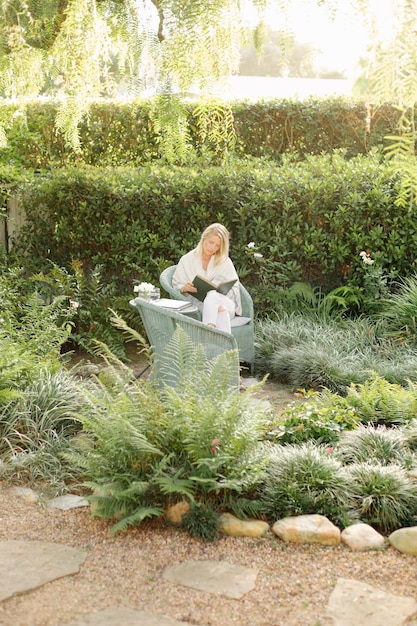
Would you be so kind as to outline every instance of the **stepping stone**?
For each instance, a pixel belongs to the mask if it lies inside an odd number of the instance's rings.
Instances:
[[[244,377],[243,380],[243,386],[247,388],[251,386],[253,386],[259,384],[259,381],[254,377]]]
[[[39,496],[31,488],[19,487],[11,487],[5,491],[11,495],[19,497],[23,499],[29,503],[37,503],[39,500]]]
[[[225,595],[230,598],[239,599],[254,588],[257,575],[257,570],[231,564],[225,561],[189,561],[164,568],[163,578],[172,582],[203,591]]]
[[[363,582],[347,579],[339,578],[329,600],[327,611],[328,616],[332,618],[334,626],[404,626],[411,622],[407,621],[417,612],[417,603],[413,598],[394,595],[372,587]]]
[[[54,508],[62,510],[70,510],[74,508],[83,507],[87,507],[91,505],[85,498],[72,494],[64,494],[66,495],[59,496],[48,501],[47,502],[47,506],[50,508]]]
[[[73,548],[58,544],[35,541],[31,542],[19,541],[0,541],[0,602],[14,595],[31,590],[55,579],[79,572],[79,567],[87,557],[87,553]]]
[[[64,626],[189,626],[189,623],[175,620],[160,614],[143,611],[138,611],[127,608],[112,606],[98,613],[86,615],[78,621],[65,624]]]

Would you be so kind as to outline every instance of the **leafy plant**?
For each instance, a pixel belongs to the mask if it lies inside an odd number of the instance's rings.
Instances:
[[[403,426],[401,430],[405,440],[405,445],[414,452],[417,452],[417,418],[414,418],[404,426]]]
[[[185,457],[190,465],[190,471],[202,493],[229,490],[240,492],[250,491],[258,482],[262,474],[265,463],[260,454],[259,442],[266,432],[270,417],[269,412],[264,406],[250,401],[255,389],[250,389],[241,395],[236,387],[232,388],[227,383],[235,369],[235,353],[225,353],[208,362],[203,351],[195,348],[183,333],[177,331],[164,356],[164,366],[169,370],[175,369],[176,387],[166,386],[161,395],[164,410],[165,445],[177,455],[178,459]]]
[[[102,274],[102,266],[96,266],[90,270],[84,267],[82,262],[74,259],[71,264],[71,271],[52,263],[52,269],[47,273],[41,272],[31,276],[31,280],[35,282],[47,297],[52,294],[66,300],[68,308],[72,311],[72,326],[69,338],[74,345],[82,348],[91,353],[94,352],[95,341],[107,343],[112,352],[121,357],[125,357],[122,335],[110,323],[110,307],[116,305],[116,293],[114,285],[106,282]]]
[[[261,453],[260,439],[265,432],[270,415],[263,406],[252,404],[250,391],[243,394],[228,385],[228,381],[234,374],[236,366],[235,353],[225,353],[209,361],[203,350],[195,347],[178,328],[166,350],[165,359],[157,364],[159,368],[165,367],[172,373],[175,387],[167,386],[159,387],[150,380],[143,382],[127,377],[117,364],[109,364],[114,368],[112,385],[99,378],[87,393],[88,407],[80,417],[84,431],[93,444],[87,456],[82,449],[68,457],[85,477],[85,484],[94,491],[91,496],[95,514],[107,518],[118,518],[114,531],[124,530],[129,524],[138,524],[147,516],[160,515],[167,503],[175,497],[181,496],[216,511],[230,494],[249,494],[261,480],[266,461]]]
[[[358,385],[351,385],[348,389],[346,394],[345,405],[354,408],[359,418],[362,423],[367,423],[391,425],[397,424],[405,424],[413,419],[417,410],[417,397],[416,390],[412,384],[406,388],[400,385],[391,383],[378,375],[374,375],[363,383]]]
[[[354,286],[343,286],[335,288],[328,293],[323,293],[322,288],[313,286],[308,283],[298,282],[294,282],[286,291],[288,305],[286,307],[287,312],[295,311],[302,313],[306,316],[311,315],[315,315],[320,318],[327,319],[331,318],[336,319],[341,317],[347,312],[360,311],[363,301],[363,295],[358,287]]]
[[[403,526],[413,525],[416,519],[417,511],[417,485],[414,479],[410,478],[402,467],[394,464],[386,465],[367,463],[353,464],[345,468],[346,478],[350,483],[350,487],[354,494],[355,508],[361,520],[368,523],[383,533],[389,533]]]
[[[384,378],[387,389],[393,384],[392,402],[400,410],[394,396],[400,386],[406,387],[409,381],[414,379],[417,365],[417,356],[413,347],[405,343],[397,343],[384,336],[384,324],[380,322],[375,323],[369,318],[336,320],[332,319],[325,320],[309,315],[298,313],[284,314],[258,320],[256,331],[256,367],[259,372],[270,373],[271,377],[297,388],[313,389],[318,390],[326,388],[346,396],[351,385],[362,385],[368,380]],[[388,411],[386,419],[396,419]],[[408,403],[413,400],[408,394]]]
[[[362,260],[362,270],[363,274],[361,289],[362,299],[361,314],[374,316],[379,314],[384,308],[384,300],[389,296],[395,276],[394,272],[385,271],[378,259],[381,255],[377,255],[377,257],[373,259],[368,251],[363,250],[359,254]]]
[[[25,276],[22,267],[8,267],[0,275],[0,338],[5,338],[25,346],[26,350],[35,354],[41,359],[57,359],[62,345],[67,339],[70,332],[72,312],[62,298],[58,297],[46,303],[34,286]]]
[[[283,411],[273,430],[268,434],[268,438],[277,443],[284,444],[298,444],[312,440],[319,444],[332,445],[337,442],[344,431],[356,428],[359,420],[353,408],[335,406],[320,406],[319,401],[315,402],[313,397],[313,401],[291,406]]]
[[[263,487],[261,491],[261,498],[265,514],[272,520],[276,520],[286,516],[306,514],[321,514],[338,524],[346,525],[351,517],[352,498],[353,494],[351,483],[347,479],[340,463],[332,454],[331,449],[327,449],[323,446],[318,446],[312,442],[307,442],[298,445],[274,446],[265,451],[269,453],[269,463]]]

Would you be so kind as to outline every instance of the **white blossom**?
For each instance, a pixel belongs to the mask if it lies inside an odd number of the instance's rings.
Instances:
[[[75,301],[74,301],[70,299],[69,302],[70,307],[74,309],[78,309],[80,305],[79,302]]]
[[[366,265],[370,265],[374,264],[374,261],[369,254],[365,251],[361,251],[359,255],[362,259],[362,260]]]
[[[247,247],[251,249],[254,248],[255,248],[255,242],[251,242],[247,244]]]
[[[153,284],[145,282],[143,282],[138,285],[134,285],[134,292],[137,293],[144,292],[149,293],[147,292],[152,292],[155,288]]]
[[[263,254],[258,252],[254,252],[254,258],[259,258],[257,259],[263,258]]]

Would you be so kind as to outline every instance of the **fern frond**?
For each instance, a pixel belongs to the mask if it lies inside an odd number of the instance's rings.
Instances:
[[[251,500],[243,497],[232,500],[230,506],[237,517],[251,517],[255,519],[259,518],[263,512],[263,504],[261,500]]]
[[[139,507],[134,514],[124,517],[117,522],[110,530],[110,534],[113,536],[119,532],[125,531],[129,526],[140,525],[144,519],[148,518],[161,516],[164,512],[163,509],[158,508],[154,507]]]
[[[135,341],[142,345],[145,352],[149,352],[149,345],[145,337],[135,330],[129,326],[121,316],[117,312],[110,308],[112,316],[110,320],[114,327],[122,331],[126,338],[127,342]]]
[[[311,305],[316,305],[318,300],[316,291],[313,286],[309,283],[299,282],[294,282],[288,290],[288,293],[292,296],[299,298]]]
[[[173,476],[166,475],[160,476],[154,479],[154,484],[158,486],[162,494],[167,495],[178,494],[186,497],[193,501],[194,501],[194,494],[195,486],[191,479],[180,478],[184,470],[181,469]]]
[[[205,368],[207,358],[202,346],[196,347],[188,335],[180,328],[178,328],[167,346],[165,352],[160,358],[159,366],[165,381],[172,381],[177,386],[181,386],[183,381],[194,377],[195,373],[200,372]]]

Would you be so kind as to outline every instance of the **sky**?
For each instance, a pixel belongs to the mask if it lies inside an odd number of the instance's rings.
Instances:
[[[317,2],[313,0],[294,0],[288,16],[288,27],[293,30],[298,41],[302,43],[311,42],[321,53],[318,57],[318,65],[324,68],[335,69],[345,73],[346,77],[351,77],[358,72],[358,60],[365,55],[369,44],[369,31],[367,27],[374,26],[380,38],[388,38],[392,35],[393,22],[393,11],[398,0],[370,0],[370,21],[366,25],[363,16],[353,13],[351,0],[339,0],[340,13],[332,20],[327,6],[317,6]],[[279,30],[283,27],[282,14],[270,10],[267,15],[267,21],[274,30]]]

